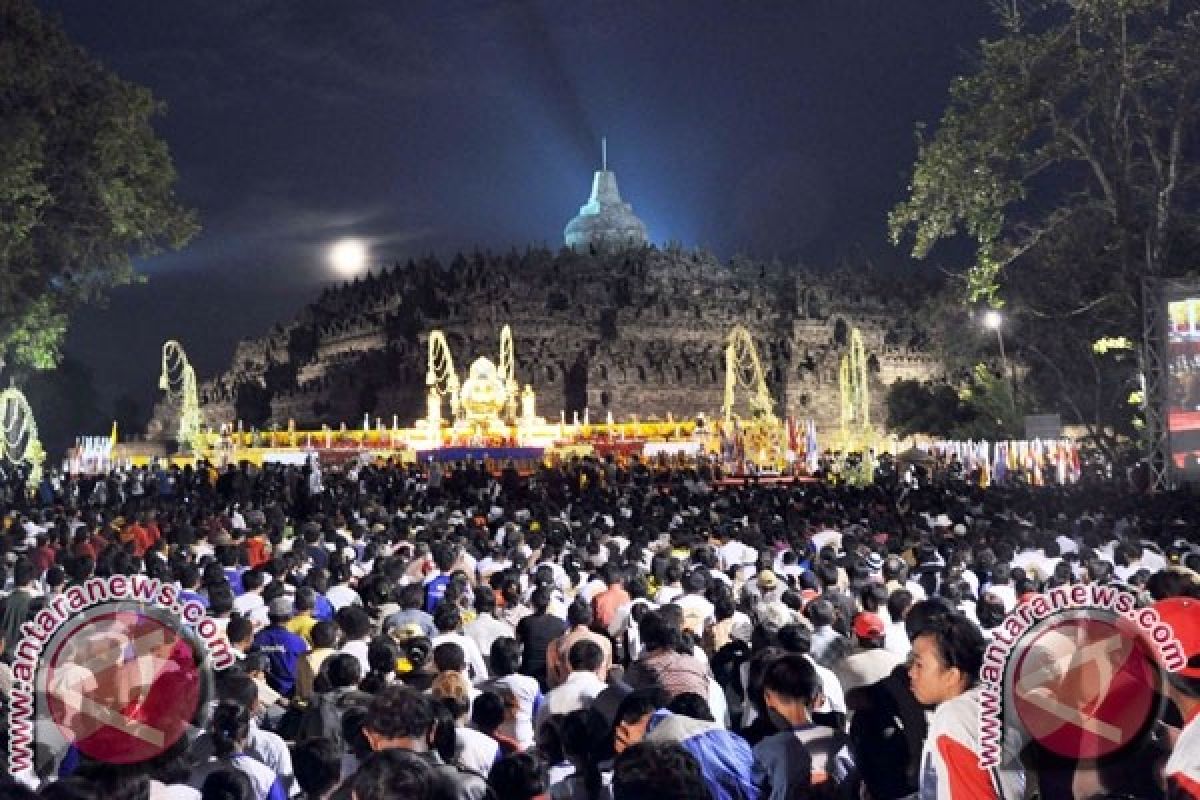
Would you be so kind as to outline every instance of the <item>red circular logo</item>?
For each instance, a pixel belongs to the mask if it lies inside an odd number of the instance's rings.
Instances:
[[[203,675],[193,646],[168,619],[142,610],[105,610],[83,617],[60,637],[48,655],[42,676],[51,718],[68,742],[72,742],[84,755],[102,762],[124,764],[140,762],[161,754],[179,740],[198,711],[203,693]]]
[[[1162,677],[1154,657],[1143,637],[1127,621],[1099,619],[1090,616],[1052,619],[1024,645],[1012,674],[1011,692],[1017,716],[1030,737],[1053,753],[1073,759],[1088,760],[1112,754],[1143,735],[1155,715]]]

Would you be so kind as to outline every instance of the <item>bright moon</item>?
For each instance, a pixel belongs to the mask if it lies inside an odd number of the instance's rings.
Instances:
[[[334,244],[329,250],[329,261],[334,270],[344,276],[350,277],[359,274],[367,262],[367,248],[361,241],[354,239],[344,239]]]

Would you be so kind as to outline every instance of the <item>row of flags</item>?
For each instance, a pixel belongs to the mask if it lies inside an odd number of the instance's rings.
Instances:
[[[110,436],[80,436],[76,437],[74,446],[68,453],[63,465],[63,470],[74,474],[85,473],[90,474],[105,473],[120,465],[114,460],[114,449],[117,443],[117,424],[114,420]]]
[[[1047,440],[1046,439],[991,441],[942,441],[934,444],[933,449],[945,458],[956,456],[968,474],[979,471],[979,482],[981,486],[1009,481],[1015,473],[1022,472],[1031,485],[1063,484],[1076,483],[1082,474],[1079,446],[1070,439]]]

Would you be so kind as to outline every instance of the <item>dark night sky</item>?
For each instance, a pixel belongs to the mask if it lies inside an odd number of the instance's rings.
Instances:
[[[915,151],[914,123],[938,119],[951,77],[969,68],[979,38],[994,33],[986,0],[797,0],[770,2],[434,2],[251,0],[41,0],[42,7],[59,14],[70,36],[122,76],[151,88],[169,107],[158,125],[176,160],[181,198],[199,210],[203,231],[184,251],[143,264],[149,283],[117,291],[109,308],[80,314],[68,338],[68,353],[90,364],[105,395],[131,389],[147,404],[157,383],[158,349],[165,338],[181,339],[203,379],[226,365],[236,339],[261,333],[302,306],[334,277],[325,262],[326,246],[349,234],[370,240],[375,264],[427,253],[561,243],[563,227],[586,199],[603,134],[623,194],[646,223],[653,241],[706,247],[727,258],[736,252],[823,264],[864,253],[883,265],[904,263],[885,238],[885,211],[902,196]]]

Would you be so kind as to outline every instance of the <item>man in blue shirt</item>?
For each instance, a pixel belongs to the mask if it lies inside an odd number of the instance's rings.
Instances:
[[[286,597],[277,597],[270,602],[268,609],[269,625],[257,634],[254,639],[253,649],[266,655],[269,661],[267,680],[270,686],[284,696],[290,697],[294,690],[298,660],[309,650],[303,638],[284,627],[292,615],[292,601]]]

